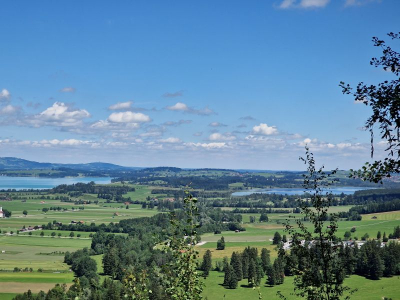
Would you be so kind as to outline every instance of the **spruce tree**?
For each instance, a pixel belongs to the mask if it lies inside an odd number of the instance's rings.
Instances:
[[[248,276],[248,285],[251,286],[255,286],[256,284],[256,264],[254,259],[250,259],[249,263]]]
[[[207,250],[203,257],[203,261],[201,267],[202,272],[203,270],[203,276],[206,277],[208,276],[210,271],[212,267],[212,254],[210,250]]]
[[[242,266],[243,274],[243,278],[248,278],[249,266],[249,256],[247,252],[245,250],[242,254]]]
[[[280,244],[282,240],[282,238],[280,234],[278,233],[280,232],[275,232],[273,239],[273,244],[276,245]]]
[[[270,251],[268,249],[264,248],[262,248],[261,253],[261,262],[264,273],[267,274],[268,269],[271,267],[270,255]]]
[[[233,252],[232,255],[230,263],[234,270],[236,277],[237,281],[239,281],[243,279],[243,272],[241,258],[239,253]]]
[[[232,289],[236,289],[238,284],[238,280],[234,271],[232,267],[231,269],[231,275],[229,283],[229,288]]]
[[[268,278],[267,276],[267,284],[271,286],[274,286],[276,283],[276,278],[275,269],[272,267],[268,269],[267,274]]]

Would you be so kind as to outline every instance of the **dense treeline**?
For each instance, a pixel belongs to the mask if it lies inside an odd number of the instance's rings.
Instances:
[[[375,203],[386,202],[400,199],[400,189],[373,189],[369,190],[363,190],[357,191],[352,195],[347,195],[342,199],[341,204],[344,205],[363,205],[367,203]]]
[[[78,183],[69,185],[65,184],[60,185],[52,189],[51,188],[51,193],[63,194],[67,194],[75,192],[81,193],[96,194],[112,194],[114,195],[125,194],[128,192],[134,192],[135,188],[130,186],[102,185],[96,185],[93,181],[88,183]]]
[[[169,214],[161,213],[153,216],[122,220],[117,223],[112,222],[108,224],[101,224],[97,225],[94,223],[87,224],[78,222],[71,224],[64,224],[54,221],[47,224],[43,224],[42,228],[46,230],[57,230],[70,231],[93,232],[118,233],[125,233],[131,235],[137,235],[141,236],[146,234],[157,235],[162,233],[169,225]],[[246,230],[239,224],[242,222],[242,215],[231,211],[226,211],[219,209],[212,209],[205,207],[200,210],[199,222],[201,226],[198,231],[200,234],[208,232],[219,232],[227,230],[235,231],[236,230],[242,231]],[[178,210],[175,212],[178,219],[182,218],[182,212]],[[163,234],[157,237],[163,239]]]
[[[360,214],[369,214],[383,212],[393,211],[400,210],[400,198],[395,200],[383,202],[374,202],[368,203],[362,206],[360,206],[352,207],[349,212],[351,213],[354,212]]]
[[[195,197],[200,198],[206,198],[204,199],[211,198],[226,198],[231,196],[231,194],[229,191],[225,192],[215,191],[201,191],[191,190],[191,194]],[[165,194],[169,197],[179,198],[183,198],[185,195],[184,190],[168,189],[152,189],[150,194]]]

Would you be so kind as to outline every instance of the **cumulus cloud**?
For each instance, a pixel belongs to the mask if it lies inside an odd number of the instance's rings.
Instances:
[[[175,103],[177,104],[171,106],[167,106],[166,109],[172,111],[181,111],[187,113],[201,115],[210,115],[215,114],[215,112],[207,107],[206,107],[202,109],[196,109],[188,106],[184,103],[180,102]]]
[[[213,122],[209,124],[209,126],[214,127],[225,127],[228,125],[217,122]]]
[[[233,135],[229,133],[224,134],[218,133],[213,133],[209,136],[209,140],[214,141],[231,141],[236,139],[237,138]]]
[[[72,93],[76,91],[76,89],[72,87],[65,87],[61,89],[60,92],[65,93]]]
[[[11,96],[10,92],[6,89],[2,89],[0,93],[0,100],[4,100],[8,101],[9,100]]]
[[[196,132],[192,135],[198,137],[203,135],[203,132]]]
[[[39,114],[35,115],[31,118],[27,118],[27,123],[28,123],[37,127],[48,125],[46,126],[76,126],[81,124],[83,120],[91,116],[87,110],[83,109],[77,109],[67,105],[61,102],[55,102],[52,106],[48,108]]]
[[[321,8],[326,6],[331,1],[329,0],[284,0],[280,3],[279,8],[281,9],[300,8]]]
[[[149,116],[142,113],[137,113],[129,111],[124,112],[112,113],[108,118],[109,122],[120,123],[139,123],[150,122],[151,120]]]
[[[166,143],[170,143],[172,144],[179,143],[182,141],[178,138],[174,137],[170,137],[168,138],[159,140],[161,141],[159,142]]]
[[[264,123],[260,123],[259,125],[253,127],[253,132],[254,134],[269,135],[273,135],[278,133],[278,131],[276,127],[274,126],[268,126],[268,125]]]
[[[181,90],[179,91],[171,93],[169,92],[163,94],[162,96],[168,98],[172,98],[179,97],[183,96],[183,91]]]
[[[121,110],[130,109],[132,105],[133,102],[132,101],[128,101],[126,102],[119,102],[108,107],[109,110]]]

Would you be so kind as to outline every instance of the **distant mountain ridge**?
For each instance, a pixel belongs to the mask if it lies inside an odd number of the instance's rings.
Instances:
[[[43,163],[12,157],[0,157],[0,170],[27,170],[50,169],[58,169],[62,168],[78,170],[95,171],[106,170],[110,171],[123,170],[136,170],[142,168],[132,167],[125,167],[109,163],[98,162],[79,164],[71,164],[49,163]]]

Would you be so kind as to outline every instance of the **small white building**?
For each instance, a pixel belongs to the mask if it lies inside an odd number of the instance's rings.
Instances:
[[[0,207],[0,218],[5,218],[5,215],[3,211],[2,212],[2,207]]]

